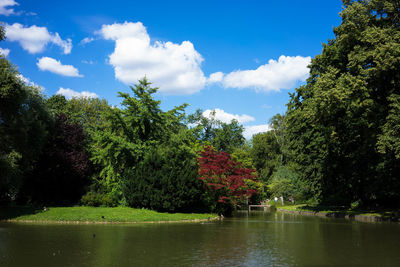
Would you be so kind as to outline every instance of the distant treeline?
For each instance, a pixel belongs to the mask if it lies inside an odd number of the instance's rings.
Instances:
[[[44,96],[39,89],[25,84],[9,61],[0,55],[0,202],[6,203],[60,205],[79,204],[97,206],[110,206],[123,205],[148,208],[161,211],[204,211],[225,212],[233,209],[248,198],[251,203],[277,196],[293,200],[333,205],[375,207],[400,206],[400,4],[395,0],[344,1],[345,9],[341,12],[342,24],[334,29],[335,38],[323,45],[322,53],[312,60],[308,81],[291,95],[285,115],[276,114],[270,121],[271,131],[254,135],[250,142],[243,138],[243,127],[236,121],[224,123],[212,117],[204,117],[201,110],[189,115],[185,113],[186,104],[167,111],[160,110],[160,103],[152,96],[157,90],[145,78],[130,88],[130,93],[120,93],[121,107],[110,106],[105,99],[89,98],[66,99],[63,95]],[[0,27],[1,39],[5,39],[4,30]]]

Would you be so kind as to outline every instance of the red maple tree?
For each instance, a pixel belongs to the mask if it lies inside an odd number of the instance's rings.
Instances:
[[[239,200],[243,200],[246,196],[250,196],[258,192],[246,185],[246,180],[254,181],[256,177],[256,170],[243,167],[241,163],[231,158],[230,154],[225,152],[216,152],[212,146],[206,146],[198,159],[199,167],[199,179],[203,181],[208,192],[212,194],[214,199],[218,201],[218,203],[229,204],[235,206]]]

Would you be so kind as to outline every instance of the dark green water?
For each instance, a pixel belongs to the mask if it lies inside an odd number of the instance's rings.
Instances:
[[[0,223],[0,266],[400,266],[400,224],[392,223],[363,223],[344,220],[271,213],[255,212],[247,216],[245,212],[241,216],[219,222],[196,224],[89,225],[68,225],[20,224]]]

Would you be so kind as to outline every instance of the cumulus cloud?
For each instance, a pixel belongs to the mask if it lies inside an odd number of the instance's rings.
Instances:
[[[6,24],[5,28],[6,32],[7,40],[19,42],[23,49],[27,51],[32,54],[38,53],[43,51],[45,47],[48,43],[52,43],[58,46],[63,49],[63,54],[70,54],[72,47],[72,43],[71,39],[64,40],[60,37],[58,33],[50,33],[46,27],[39,27],[35,25],[28,27],[26,27],[18,23],[15,23],[11,25]]]
[[[8,7],[16,6],[14,5],[19,5],[18,3],[13,0],[0,0],[0,15],[3,15],[8,16],[14,14],[16,14],[15,13],[14,9]]]
[[[250,116],[245,114],[241,115],[237,115],[228,113],[221,109],[216,109],[212,110],[208,109],[203,112],[202,115],[207,118],[211,119],[212,118],[219,120],[225,123],[229,123],[233,120],[235,119],[236,120],[240,123],[244,123],[256,120],[254,118]]]
[[[4,55],[6,58],[10,52],[10,51],[11,50],[7,49],[0,48],[0,54]]]
[[[255,120],[254,117],[245,114],[241,115],[239,115],[228,113],[221,109],[216,108],[218,109],[213,110],[209,110],[209,109],[206,110],[201,114],[205,117],[211,119],[211,118],[219,120],[225,123],[229,123],[234,119],[238,121],[239,123],[244,124]],[[265,132],[269,131],[271,129],[269,125],[267,124],[263,124],[265,125],[260,125],[244,126],[244,130],[243,135],[246,139],[251,139],[253,135],[258,133]]]
[[[98,32],[104,39],[115,41],[115,48],[112,54],[109,55],[109,62],[114,68],[116,78],[124,83],[129,84],[135,83],[145,76],[156,86],[160,87],[160,92],[171,94],[191,94],[200,91],[205,85],[206,79],[201,69],[202,57],[195,49],[193,45],[190,41],[185,41],[180,44],[169,42],[158,42],[150,43],[150,37],[146,29],[141,22],[126,22],[122,24],[103,25]]]
[[[244,128],[243,136],[247,139],[251,139],[253,135],[254,135],[258,133],[266,132],[272,129],[270,127],[268,124],[264,124],[266,125],[261,125],[245,126]]]
[[[60,87],[58,91],[55,93],[57,94],[65,96],[67,99],[74,98],[98,98],[98,96],[96,93],[92,92],[85,91],[79,92],[73,90],[69,88],[64,88]]]
[[[59,61],[49,57],[43,57],[38,60],[37,65],[38,66],[40,70],[45,71],[50,71],[50,72],[64,76],[75,77],[83,77],[83,75],[79,74],[79,73],[78,69],[71,65],[64,65]]]
[[[268,63],[260,66],[254,70],[239,70],[226,74],[219,72],[211,74],[208,79],[208,83],[219,83],[226,88],[252,88],[258,91],[262,91],[266,92],[273,91],[279,91],[283,89],[289,89],[294,87],[299,82],[305,81],[309,74],[309,70],[307,66],[311,63],[311,57],[294,56],[294,57],[281,55],[277,61],[272,59],[268,61]]]
[[[222,82],[224,77],[224,73],[222,72],[216,72],[212,74],[211,74],[207,80],[207,83],[218,83]]]

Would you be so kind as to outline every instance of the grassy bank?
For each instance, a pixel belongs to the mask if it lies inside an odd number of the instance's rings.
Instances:
[[[314,215],[330,217],[349,218],[353,218],[363,220],[363,217],[368,218],[374,221],[388,221],[386,220],[395,221],[399,221],[399,211],[393,210],[372,210],[352,209],[348,209],[340,207],[331,207],[314,205],[301,204],[297,205],[290,205],[277,207],[278,211],[294,213],[310,215]]]
[[[51,207],[46,210],[30,207],[0,207],[0,220],[14,221],[18,222],[82,222],[105,223],[110,223],[155,222],[184,221],[206,220],[209,218],[214,220],[217,216],[214,214],[164,213],[143,209],[136,209],[125,207],[117,207],[113,208],[103,207]]]

